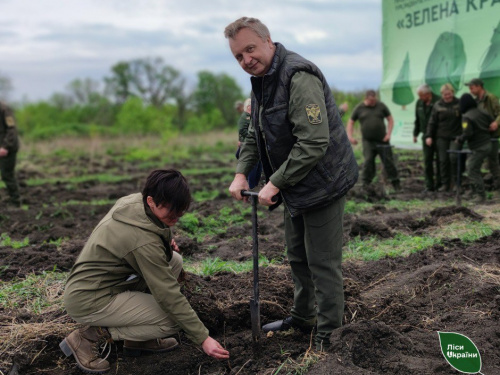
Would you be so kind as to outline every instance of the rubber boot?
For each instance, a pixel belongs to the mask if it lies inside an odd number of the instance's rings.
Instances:
[[[156,339],[145,341],[138,341],[124,340],[123,351],[124,356],[137,357],[143,353],[158,353],[170,351],[174,349],[178,346],[178,341],[174,338],[167,338],[163,339]]]
[[[60,343],[59,346],[66,356],[74,356],[78,366],[83,371],[94,374],[101,374],[110,370],[110,365],[106,358],[101,358],[99,352],[101,347],[105,347],[111,344],[112,342],[111,336],[106,328],[96,327],[87,327],[75,330]]]

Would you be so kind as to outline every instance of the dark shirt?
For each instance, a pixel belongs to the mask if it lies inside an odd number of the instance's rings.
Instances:
[[[359,120],[361,127],[361,134],[364,139],[372,141],[382,141],[386,134],[386,128],[384,120],[387,117],[391,115],[391,114],[387,106],[379,101],[373,106],[368,106],[363,102],[357,105],[350,118],[354,121]]]

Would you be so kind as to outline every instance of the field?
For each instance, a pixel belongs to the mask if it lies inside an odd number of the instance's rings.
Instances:
[[[230,133],[214,133],[198,137],[179,137],[166,143],[160,139],[68,139],[25,145],[18,168],[24,205],[22,210],[1,209],[0,217],[0,374],[81,374],[72,358],[66,359],[57,344],[77,326],[65,313],[62,296],[65,278],[91,231],[118,198],[139,191],[147,174],[155,168],[176,167],[185,174],[191,185],[194,201],[189,211],[173,231],[185,260],[186,277],[182,290],[213,336],[231,352],[230,361],[217,361],[207,356],[180,334],[180,348],[171,353],[132,359],[122,357],[119,342],[111,354],[112,374],[359,374],[458,374],[442,357],[437,331],[456,332],[468,336],[477,346],[482,358],[482,374],[500,374],[500,193],[489,192],[486,204],[456,206],[453,195],[421,194],[424,186],[419,152],[396,150],[403,191],[395,194],[380,178],[369,195],[357,186],[348,194],[344,227],[344,283],[345,303],[344,326],[331,334],[332,347],[324,354],[311,349],[309,336],[295,330],[263,337],[257,346],[252,343],[249,300],[252,295],[250,205],[232,200],[227,192],[234,170],[235,135]],[[293,289],[283,238],[283,207],[271,212],[259,206],[261,316],[262,324],[285,317],[291,308]]]

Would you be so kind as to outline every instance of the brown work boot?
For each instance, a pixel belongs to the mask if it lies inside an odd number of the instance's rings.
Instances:
[[[170,351],[174,349],[178,346],[178,341],[174,338],[167,338],[163,339],[154,339],[146,341],[138,341],[124,340],[123,351],[124,356],[136,357],[140,356],[142,352],[149,353],[158,353]]]
[[[59,345],[64,354],[68,357],[72,355],[75,357],[78,367],[83,371],[94,374],[101,374],[110,370],[110,364],[106,359],[110,352],[110,346],[112,342],[111,336],[106,328],[88,326],[74,331],[62,341]],[[104,351],[108,347],[108,353],[105,358],[100,358],[100,353],[101,347]]]

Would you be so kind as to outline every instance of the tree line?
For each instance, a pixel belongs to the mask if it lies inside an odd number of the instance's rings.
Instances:
[[[214,129],[235,128],[239,114],[235,111],[234,103],[239,100],[243,100],[247,97],[234,78],[224,73],[217,74],[207,71],[198,72],[196,85],[193,90],[187,87],[187,80],[180,71],[169,65],[160,57],[153,58],[140,58],[127,61],[120,61],[111,67],[109,75],[99,81],[88,78],[72,80],[63,92],[56,92],[47,100],[24,104],[16,109],[17,122],[22,135],[34,139],[50,138],[65,135],[120,134],[169,134],[173,132],[201,132]],[[362,93],[347,93],[333,90],[338,102],[348,101],[351,108],[362,98]],[[11,80],[0,74],[0,96],[6,96],[12,89]]]

